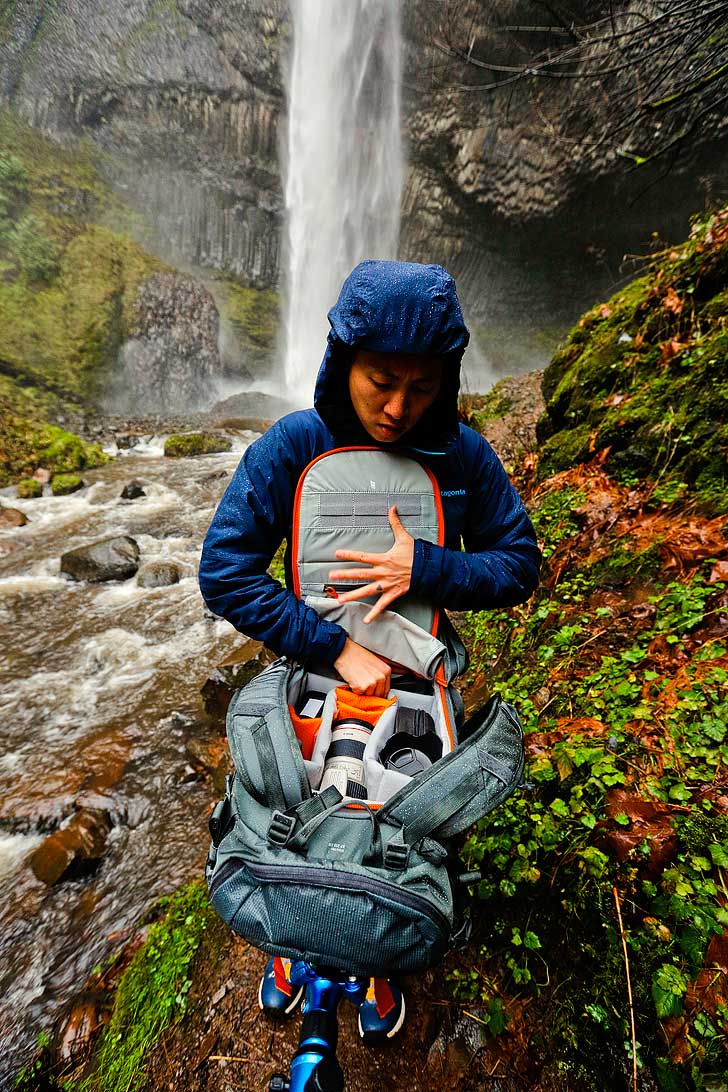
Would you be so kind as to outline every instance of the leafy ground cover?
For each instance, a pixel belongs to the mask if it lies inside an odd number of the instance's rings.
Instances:
[[[464,862],[483,876],[472,893],[477,947],[450,968],[451,994],[465,1006],[478,1004],[496,1053],[533,1088],[720,1090],[728,1088],[728,550],[722,491],[708,486],[707,465],[721,482],[725,460],[719,344],[725,333],[724,313],[714,304],[725,292],[728,219],[723,212],[696,226],[689,244],[662,257],[664,264],[582,319],[544,376],[547,413],[540,423],[541,449],[521,460],[520,477],[544,551],[544,579],[538,593],[526,606],[468,617],[473,685],[499,690],[519,708],[526,733],[529,787],[476,826],[462,848]],[[636,459],[633,444],[640,444],[647,464]]]

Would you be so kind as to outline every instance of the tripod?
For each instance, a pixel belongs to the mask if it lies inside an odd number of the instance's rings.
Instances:
[[[298,1049],[290,1063],[290,1078],[277,1074],[270,1078],[268,1092],[344,1092],[344,1077],[336,1057],[338,1033],[337,1006],[343,995],[353,1004],[358,1006],[364,998],[369,979],[346,976],[331,968],[314,968],[303,960],[292,964],[289,981],[295,986],[305,985],[306,989],[303,1005],[303,1017]]]

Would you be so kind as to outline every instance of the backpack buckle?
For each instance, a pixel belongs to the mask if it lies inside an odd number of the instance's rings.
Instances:
[[[396,842],[392,840],[386,846],[384,850],[383,857],[385,868],[403,870],[407,865],[410,847],[406,844],[402,842]]]
[[[296,816],[287,814],[276,809],[272,814],[267,834],[268,841],[279,846],[285,846],[290,838],[296,823]]]

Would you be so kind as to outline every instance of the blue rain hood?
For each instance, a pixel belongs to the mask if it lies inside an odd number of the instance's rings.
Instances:
[[[331,328],[315,388],[314,407],[339,444],[376,444],[362,426],[351,404],[348,387],[349,370],[356,349],[383,352],[395,352],[437,355],[443,357],[443,380],[437,399],[411,431],[396,446],[435,453],[445,452],[458,438],[458,400],[461,360],[469,339],[453,279],[440,265],[368,260],[357,265],[344,283],[337,302],[328,315]]]

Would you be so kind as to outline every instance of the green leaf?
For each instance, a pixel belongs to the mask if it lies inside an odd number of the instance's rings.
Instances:
[[[541,944],[537,935],[531,931],[527,931],[524,935],[523,940],[523,944],[525,948],[533,950],[541,949]]]
[[[708,847],[711,858],[714,864],[721,868],[728,868],[728,847],[725,845],[714,843]]]
[[[663,964],[654,975],[651,988],[657,1014],[661,1018],[679,1015],[682,1010],[683,998],[687,988],[687,981],[678,968],[671,964]]]

